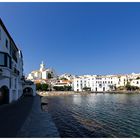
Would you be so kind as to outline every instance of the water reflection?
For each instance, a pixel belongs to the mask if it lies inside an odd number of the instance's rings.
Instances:
[[[81,95],[76,95],[78,94],[72,96],[72,97],[74,105],[75,104],[80,105],[81,103]]]
[[[140,137],[140,107],[139,109],[140,103],[140,94],[90,94],[86,95],[78,95],[64,96],[66,97],[61,96],[49,98],[49,109],[48,109],[52,116],[60,133],[61,137]]]

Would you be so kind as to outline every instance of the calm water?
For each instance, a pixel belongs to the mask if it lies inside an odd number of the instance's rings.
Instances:
[[[63,96],[49,97],[48,100],[48,109],[49,113],[51,113],[53,119],[59,131],[61,137],[140,137],[140,94],[89,94],[87,95],[75,95]]]

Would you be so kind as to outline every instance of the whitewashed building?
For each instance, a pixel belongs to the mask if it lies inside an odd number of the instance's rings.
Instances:
[[[42,63],[40,65],[40,69],[39,70],[35,70],[28,74],[27,79],[30,80],[34,81],[35,80],[44,79],[48,79],[48,75],[51,75],[52,78],[55,78],[56,76],[55,70],[51,68],[46,69],[45,66],[45,65],[42,60]]]
[[[14,41],[7,30],[1,19],[0,20],[0,104],[7,103],[9,103],[18,99],[18,98],[22,96],[24,88],[24,86],[28,87],[32,87],[34,88],[32,93],[35,95],[35,87],[33,83],[28,86],[25,84],[25,80],[23,74],[23,56],[21,50],[18,49]]]
[[[103,76],[99,75],[86,75],[75,77],[73,81],[73,87],[74,91],[84,91],[84,88],[88,88],[92,91],[94,92],[111,91],[117,89],[115,88],[126,86],[127,83],[130,83],[130,85],[135,86],[136,86],[140,87],[140,79],[139,79],[135,79],[139,77],[140,78],[140,74],[136,74],[132,73],[133,74],[119,75],[107,75]]]
[[[63,79],[64,78],[68,80],[73,80],[75,77],[75,75],[65,73],[61,75],[59,75],[59,79]]]
[[[99,92],[102,91],[106,91],[113,90],[114,87],[113,86],[115,82],[113,78],[111,77],[106,76],[102,76],[92,75],[93,76],[87,75],[89,76],[82,76],[75,78],[74,77],[73,85],[74,91],[83,91],[85,87],[86,88],[90,88],[91,91],[95,91]]]

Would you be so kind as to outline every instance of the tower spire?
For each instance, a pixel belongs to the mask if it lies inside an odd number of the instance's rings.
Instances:
[[[40,65],[40,71],[46,70],[45,69],[45,63],[44,65],[43,60]]]

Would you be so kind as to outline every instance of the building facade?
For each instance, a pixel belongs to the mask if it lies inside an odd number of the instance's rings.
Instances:
[[[119,87],[123,87],[125,86],[129,83],[132,86],[136,86],[140,87],[140,79],[136,79],[139,78],[140,78],[140,74],[136,74],[132,73],[133,74],[119,75],[107,75],[103,76],[99,75],[86,75],[75,77],[73,81],[73,87],[74,91],[84,91],[86,87],[87,88],[91,90],[89,91],[97,92],[110,91],[117,90],[115,89]]]
[[[7,103],[9,103],[16,100],[20,97],[21,97],[23,93],[25,80],[23,74],[23,56],[21,50],[17,48],[17,47],[14,41],[7,30],[1,19],[0,20],[0,104]],[[34,90],[33,92],[35,92]]]
[[[94,91],[98,92],[105,91],[113,90],[114,89],[113,85],[115,84],[114,78],[113,78],[109,76],[98,76],[94,75],[90,76],[91,75],[84,75],[86,76],[82,76],[75,78],[74,77],[73,86],[74,91],[84,91],[85,88],[89,88],[91,90],[89,91]]]

